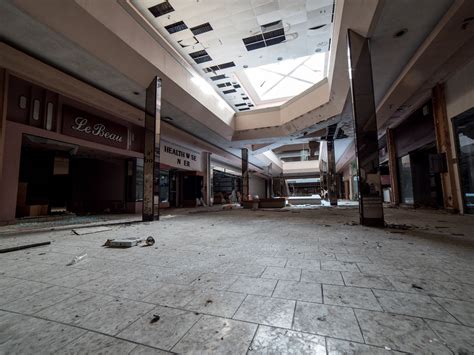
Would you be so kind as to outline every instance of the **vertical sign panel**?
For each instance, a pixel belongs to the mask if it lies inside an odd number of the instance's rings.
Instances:
[[[348,30],[348,47],[350,75],[353,109],[353,116],[355,128],[355,138],[358,167],[360,221],[362,225],[384,226],[383,208],[379,166],[379,156],[377,126],[373,87],[373,83],[369,41],[352,30]]]
[[[248,161],[248,149],[246,148],[242,148],[241,152],[242,156],[241,158],[242,168],[242,177],[243,183],[242,181],[243,187],[243,191],[242,192],[243,196],[243,200],[246,201],[248,200],[249,192],[249,182]]]
[[[143,208],[143,221],[150,221],[159,219],[159,199],[160,163],[160,120],[161,98],[161,79],[156,77],[147,89],[146,94],[145,121],[145,137],[144,160],[144,172],[143,177],[144,181]]]

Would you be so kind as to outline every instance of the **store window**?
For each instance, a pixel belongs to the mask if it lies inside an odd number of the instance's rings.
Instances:
[[[463,197],[465,210],[466,213],[474,213],[474,109],[471,109],[454,120],[455,129],[455,133],[457,140],[459,163],[459,170]]]
[[[400,194],[401,202],[405,204],[414,204],[413,184],[413,180],[411,166],[411,162],[410,155],[406,155],[398,159],[400,187]]]
[[[170,182],[170,178],[169,171],[160,171],[160,202],[169,202]]]

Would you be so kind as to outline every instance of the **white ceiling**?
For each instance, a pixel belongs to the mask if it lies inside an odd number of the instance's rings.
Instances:
[[[132,4],[156,29],[217,91],[236,111],[253,109],[255,105],[252,98],[240,82],[235,73],[244,69],[274,63],[278,61],[297,58],[314,54],[327,52],[330,48],[332,29],[334,0],[169,0],[167,5],[171,5],[166,11],[152,14],[154,10],[159,9],[165,1],[159,0],[131,0]],[[204,50],[209,57],[200,57],[204,62],[198,63],[189,55]],[[197,34],[195,27],[210,24],[207,32]],[[180,31],[170,33],[170,26],[181,23]],[[215,67],[228,62],[235,65],[224,69]],[[211,79],[222,75],[227,76],[218,80]],[[264,26],[273,23],[270,27]]]

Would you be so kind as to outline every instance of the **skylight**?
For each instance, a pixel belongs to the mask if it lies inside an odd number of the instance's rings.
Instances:
[[[326,57],[327,53],[317,53],[312,55],[294,59],[284,60],[274,63],[244,70],[246,78],[261,102],[279,100],[289,99],[301,93],[323,79],[326,75],[325,71]]]

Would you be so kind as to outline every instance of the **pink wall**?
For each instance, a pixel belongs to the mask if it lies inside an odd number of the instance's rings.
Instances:
[[[0,180],[0,221],[9,221],[15,219],[17,195],[19,175],[22,138],[22,134],[21,125],[16,124],[7,121],[5,138],[3,170]]]

